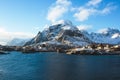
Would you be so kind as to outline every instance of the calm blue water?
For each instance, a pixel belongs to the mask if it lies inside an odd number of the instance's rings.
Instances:
[[[22,54],[19,52],[11,52],[11,54],[5,55],[0,55],[0,80],[120,80],[120,56],[118,55],[113,55],[95,56],[85,55],[81,56],[77,55],[70,55],[54,53],[45,53],[27,54]]]

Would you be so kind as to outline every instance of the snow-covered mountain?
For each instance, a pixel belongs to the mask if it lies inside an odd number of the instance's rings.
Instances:
[[[31,39],[25,39],[15,38],[13,39],[6,44],[6,45],[11,46],[22,46]]]
[[[66,21],[62,20],[58,22],[53,24],[47,28],[43,30],[44,31],[38,33],[34,38],[29,41],[25,43],[25,45],[29,45],[41,43],[45,42],[49,44],[50,43],[57,43],[62,44],[73,45],[77,45],[82,46],[94,43],[100,43],[115,44],[120,44],[120,31],[116,29],[110,29],[112,28],[105,29],[105,30],[98,33],[89,33],[86,31],[80,31],[77,27],[73,25],[71,21]]]
[[[92,41],[96,43],[101,43],[114,44],[120,44],[120,31],[118,29],[114,29],[108,28],[103,31],[98,33],[92,33],[90,34],[91,38]]]
[[[85,35],[80,31],[79,30],[77,27],[72,24],[73,23],[69,21],[65,21],[64,20],[57,22],[57,23],[50,26],[41,32],[38,33],[37,36],[35,36],[32,40],[28,41],[25,45],[28,45],[40,43],[49,41],[50,42],[57,42],[62,44],[75,45],[82,45],[80,46],[86,45],[90,43],[91,43],[91,42],[88,37],[85,36],[87,35]]]

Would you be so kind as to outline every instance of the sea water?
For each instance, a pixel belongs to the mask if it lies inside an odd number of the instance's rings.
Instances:
[[[0,80],[120,80],[120,56],[118,55],[99,55],[101,56],[95,55],[68,55],[60,53],[47,52],[43,52],[28,54],[24,54],[20,52],[10,52],[10,54],[2,55],[0,55]]]

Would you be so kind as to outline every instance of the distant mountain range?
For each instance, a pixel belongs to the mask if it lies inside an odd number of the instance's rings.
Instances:
[[[96,33],[88,33],[87,31],[83,31],[79,30],[76,26],[73,25],[71,21],[64,21],[63,19],[63,21],[56,23],[43,30],[42,32],[38,32],[38,34],[33,38],[28,41],[28,39],[26,40],[15,39],[8,43],[8,45],[25,45],[23,46],[30,45],[36,45],[44,43],[51,44],[63,44],[72,45],[79,46],[83,46],[94,43],[98,43],[111,44],[120,44],[120,31],[117,29],[113,29],[109,28],[103,31],[104,32]]]
[[[99,33],[91,33],[90,36],[92,41],[96,43],[101,43],[114,44],[120,44],[120,31],[117,29],[113,29],[109,28],[104,31],[105,32]]]
[[[19,38],[15,38],[10,41],[6,43],[8,44],[6,45],[13,46],[22,46],[31,39],[23,39]]]

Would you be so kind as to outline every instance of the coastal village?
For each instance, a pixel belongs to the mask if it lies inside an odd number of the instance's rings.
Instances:
[[[77,46],[61,45],[62,44],[58,45],[52,44],[53,45],[47,44],[40,44],[42,45],[34,46],[31,45],[27,46],[4,46],[0,45],[0,54],[5,54],[10,52],[8,51],[19,51],[23,53],[28,53],[43,52],[52,52],[63,53],[68,54],[83,55],[119,55],[120,53],[120,45],[116,45],[104,44],[93,44],[85,46],[81,47],[83,46]]]

